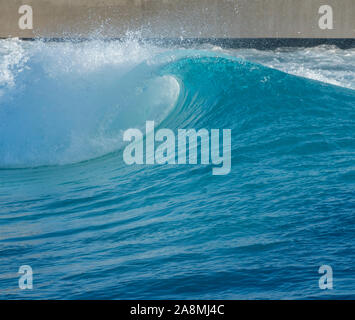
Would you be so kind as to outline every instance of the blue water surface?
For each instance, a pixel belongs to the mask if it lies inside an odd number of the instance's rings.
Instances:
[[[45,53],[29,55],[13,86],[3,87],[0,106],[0,298],[7,299],[334,299],[355,299],[354,243],[355,225],[355,90],[292,75],[238,58],[205,50],[171,50],[168,55],[160,52],[119,73],[114,64],[96,67],[81,74],[74,69],[59,74],[54,67],[61,62],[49,62]],[[230,175],[212,176],[212,165],[145,165],[127,166],[123,160],[122,130],[143,124],[145,120],[156,120],[159,128],[232,129],[232,167]],[[334,290],[321,290],[318,285],[320,265],[333,267]],[[18,286],[20,265],[30,265],[33,270],[33,290],[20,290]]]

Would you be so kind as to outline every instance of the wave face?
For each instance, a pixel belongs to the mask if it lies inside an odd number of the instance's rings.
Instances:
[[[0,268],[0,298],[69,299],[245,299],[274,299],[355,298],[354,280],[355,158],[355,90],[354,71],[355,51],[321,47],[317,48],[269,51],[245,50],[225,50],[211,46],[192,49],[163,48],[130,40],[125,41],[65,43],[22,42],[18,40],[2,40],[0,44]],[[128,128],[142,128],[147,120],[155,120],[158,126],[175,130],[179,128],[232,129],[232,172],[225,176],[212,176],[210,165],[162,166],[126,166],[122,159],[122,132]],[[34,272],[34,290],[19,291],[17,271],[21,265],[31,265]],[[323,291],[318,288],[319,267],[325,264],[333,266],[335,286],[333,290]]]

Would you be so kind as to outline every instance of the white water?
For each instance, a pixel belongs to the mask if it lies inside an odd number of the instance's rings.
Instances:
[[[351,89],[355,89],[355,49],[342,50],[334,46],[320,46],[311,48],[283,48],[275,50],[268,50],[264,51],[253,49],[246,49],[226,50],[225,52],[236,56],[245,58],[247,60],[262,64],[271,68],[274,68],[290,74],[307,78]]]
[[[147,62],[161,52],[159,48],[140,44],[136,41],[116,42],[93,41],[78,43],[61,43],[25,42],[17,40],[1,40],[0,45],[0,89],[2,94],[0,98],[0,167],[17,166],[15,167],[73,163],[97,157],[119,149],[123,142],[122,135],[124,130],[131,127],[143,127],[146,120],[154,119],[157,123],[163,119],[174,105],[180,90],[179,85],[173,77],[150,76],[146,70],[136,69],[143,62]]]

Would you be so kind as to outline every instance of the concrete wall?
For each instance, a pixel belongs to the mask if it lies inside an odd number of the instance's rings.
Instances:
[[[30,38],[35,36],[46,37],[60,37],[67,36],[88,37],[97,34],[108,37],[123,37],[127,31],[140,32],[141,36],[147,38],[265,38],[355,38],[355,0],[0,0],[0,37],[19,37]],[[320,6],[325,4],[332,6],[334,15],[334,30],[321,30],[318,25]],[[23,4],[31,5],[33,9],[33,30],[20,30],[18,23],[20,16],[18,9]]]

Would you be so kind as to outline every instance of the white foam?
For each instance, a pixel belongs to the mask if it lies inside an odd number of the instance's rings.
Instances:
[[[152,75],[149,68],[136,68],[143,62],[147,62],[162,50],[157,47],[141,44],[134,40],[129,39],[123,42],[116,41],[108,42],[98,40],[78,43],[66,42],[61,43],[25,42],[18,40],[6,40],[0,42],[2,60],[0,87],[3,91],[3,95],[0,99],[0,167],[16,166],[20,167],[72,163],[97,157],[119,149],[123,143],[122,131],[130,127],[138,128],[144,125],[146,120],[161,121],[173,107],[178,96],[180,88],[178,83],[173,77]]]
[[[6,39],[0,40],[0,96],[3,94],[5,89],[11,87],[15,86],[15,80],[16,74],[23,71],[24,66],[27,61],[27,57],[23,46],[23,42],[16,38]]]
[[[261,63],[266,66],[280,70],[287,73],[347,88],[355,89],[355,49],[351,49],[343,50],[334,46],[320,46],[309,48],[286,48],[275,50],[238,49],[232,50],[226,50],[226,52],[253,62]]]

